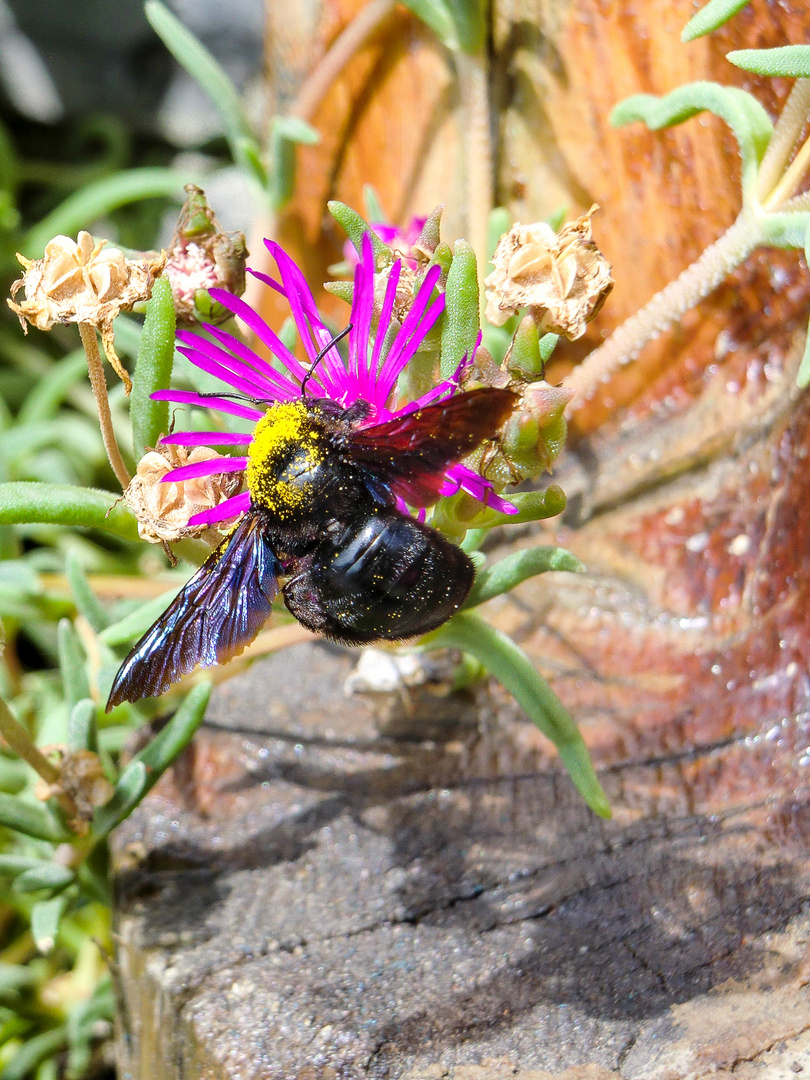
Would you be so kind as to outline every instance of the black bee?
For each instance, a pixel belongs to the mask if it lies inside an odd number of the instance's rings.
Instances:
[[[474,565],[461,549],[397,507],[397,496],[412,506],[428,506],[438,499],[446,469],[493,436],[514,407],[516,396],[508,390],[484,388],[462,393],[375,425],[362,427],[371,407],[359,400],[346,409],[331,399],[306,397],[272,405],[257,425],[248,451],[247,486],[252,499],[249,510],[131,651],[114,679],[107,707],[159,694],[197,665],[210,666],[229,660],[254,638],[268,617],[280,584],[286,608],[306,627],[349,646],[426,634],[448,620],[463,604],[474,582]]]

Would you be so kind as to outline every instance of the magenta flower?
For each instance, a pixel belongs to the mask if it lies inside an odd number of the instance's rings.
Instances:
[[[410,310],[384,356],[383,347],[391,321],[402,262],[398,261],[391,266],[373,340],[375,268],[371,242],[367,234],[363,240],[361,259],[356,268],[347,361],[342,360],[336,346],[329,348],[334,336],[319,318],[313,296],[298,267],[275,242],[265,241],[278,266],[280,283],[263,274],[250,272],[286,297],[301,341],[311,364],[323,350],[327,350],[307,381],[306,393],[314,397],[328,397],[346,408],[361,399],[371,406],[362,426],[372,426],[456,393],[464,371],[472,364],[473,356],[466,357],[454,374],[417,399],[403,404],[397,403],[396,382],[444,310],[445,294],[431,298],[441,272],[437,265],[429,269]],[[153,394],[154,399],[202,406],[255,421],[261,421],[270,405],[301,398],[301,382],[309,372],[258,314],[239,298],[221,289],[210,289],[213,299],[244,321],[287,370],[284,375],[237,338],[216,326],[204,325],[214,342],[187,331],[178,331],[179,351],[198,367],[220,379],[230,389],[250,400],[243,403],[224,397],[208,397],[195,392],[166,389]],[[496,495],[488,481],[461,463],[447,468],[441,495],[451,495],[462,489],[488,506],[506,513],[518,512],[510,503]],[[214,474],[245,471],[248,461],[247,454],[187,465],[167,472],[164,482],[177,482]],[[175,432],[160,442],[188,446],[249,446],[253,437],[250,433],[212,432]],[[251,496],[249,489],[189,518],[189,526],[212,524],[239,516],[250,508]]]
[[[415,259],[408,258],[407,254],[422,234],[427,218],[428,217],[412,217],[407,225],[403,228],[383,222],[375,222],[371,224],[371,229],[386,245],[403,254],[406,264],[413,270],[417,270],[417,263]],[[343,247],[344,262],[350,267],[355,267],[361,259],[352,241],[347,240]]]

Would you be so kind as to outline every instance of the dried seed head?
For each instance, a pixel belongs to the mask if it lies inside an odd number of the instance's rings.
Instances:
[[[44,752],[56,752],[58,756],[59,779],[53,785],[41,780],[36,786],[35,793],[38,798],[44,801],[52,797],[66,796],[75,809],[77,816],[70,821],[71,828],[81,835],[85,835],[96,808],[107,803],[114,793],[114,787],[105,774],[100,758],[96,753],[85,749],[71,750],[63,746],[43,747]]]
[[[189,451],[182,447],[167,446],[146,453],[138,463],[136,473],[124,494],[124,499],[137,518],[140,538],[152,543],[171,543],[187,538],[202,538],[214,544],[219,542],[221,534],[209,525],[188,526],[188,517],[217,505],[237,492],[242,485],[242,473],[226,472],[179,482],[162,482],[163,477],[173,468],[219,458],[223,456],[208,447],[196,447]]]
[[[526,225],[517,224],[500,239],[493,257],[493,271],[485,280],[487,296],[486,318],[495,325],[502,325],[520,309],[527,308],[541,329],[562,334],[572,340],[582,336],[588,323],[598,312],[613,286],[609,265],[592,240],[591,217],[595,210],[595,205],[587,214],[563,227],[557,235],[545,222]]]
[[[176,314],[180,323],[194,324],[204,320],[219,323],[231,318],[231,312],[215,303],[208,294],[208,290],[215,287],[223,288],[235,295],[241,295],[245,288],[245,263],[248,255],[244,233],[239,232],[225,233],[220,227],[202,189],[190,184],[185,187],[186,198],[168,255],[165,272],[171,282]]]
[[[154,280],[160,273],[166,260],[163,254],[139,260],[128,260],[119,249],[105,246],[107,241],[96,242],[89,233],[81,231],[76,241],[66,236],[55,236],[46,246],[43,258],[33,261],[17,256],[25,271],[22,277],[13,283],[8,304],[17,315],[25,333],[28,323],[45,332],[57,323],[85,323],[98,327],[108,360],[125,383],[129,382],[114,349],[112,323],[118,314],[149,298]],[[26,298],[19,304],[12,298],[24,287]]]

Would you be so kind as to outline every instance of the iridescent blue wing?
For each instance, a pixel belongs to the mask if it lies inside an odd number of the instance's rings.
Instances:
[[[106,707],[108,711],[125,700],[133,701],[165,692],[171,684],[198,665],[207,666],[223,663],[238,653],[254,638],[269,616],[272,602],[278,590],[277,578],[279,566],[260,514],[248,513],[233,531],[207,559],[165,611],[134,647],[117,673]]]
[[[412,506],[428,506],[438,499],[447,468],[469,454],[483,442],[493,437],[519,401],[517,395],[507,389],[479,388],[428,405],[414,411],[373,426],[356,428],[348,437],[351,461],[361,465]]]

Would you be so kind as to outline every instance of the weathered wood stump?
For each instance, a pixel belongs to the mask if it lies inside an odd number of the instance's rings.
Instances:
[[[615,761],[602,775],[617,812],[610,824],[594,819],[548,756],[539,736],[501,700],[479,701],[480,728],[461,727],[440,743],[394,741],[376,734],[370,705],[342,694],[350,658],[327,646],[306,645],[263,663],[216,693],[208,725],[185,760],[119,835],[121,955],[126,991],[124,1055],[132,1078],[439,1078],[490,1080],[555,1076],[651,1080],[712,1075],[782,1079],[810,1066],[810,997],[807,993],[810,799],[797,795],[796,726],[766,718],[756,734],[698,745],[682,742],[683,717],[674,718],[668,734],[673,749],[634,761]]]

